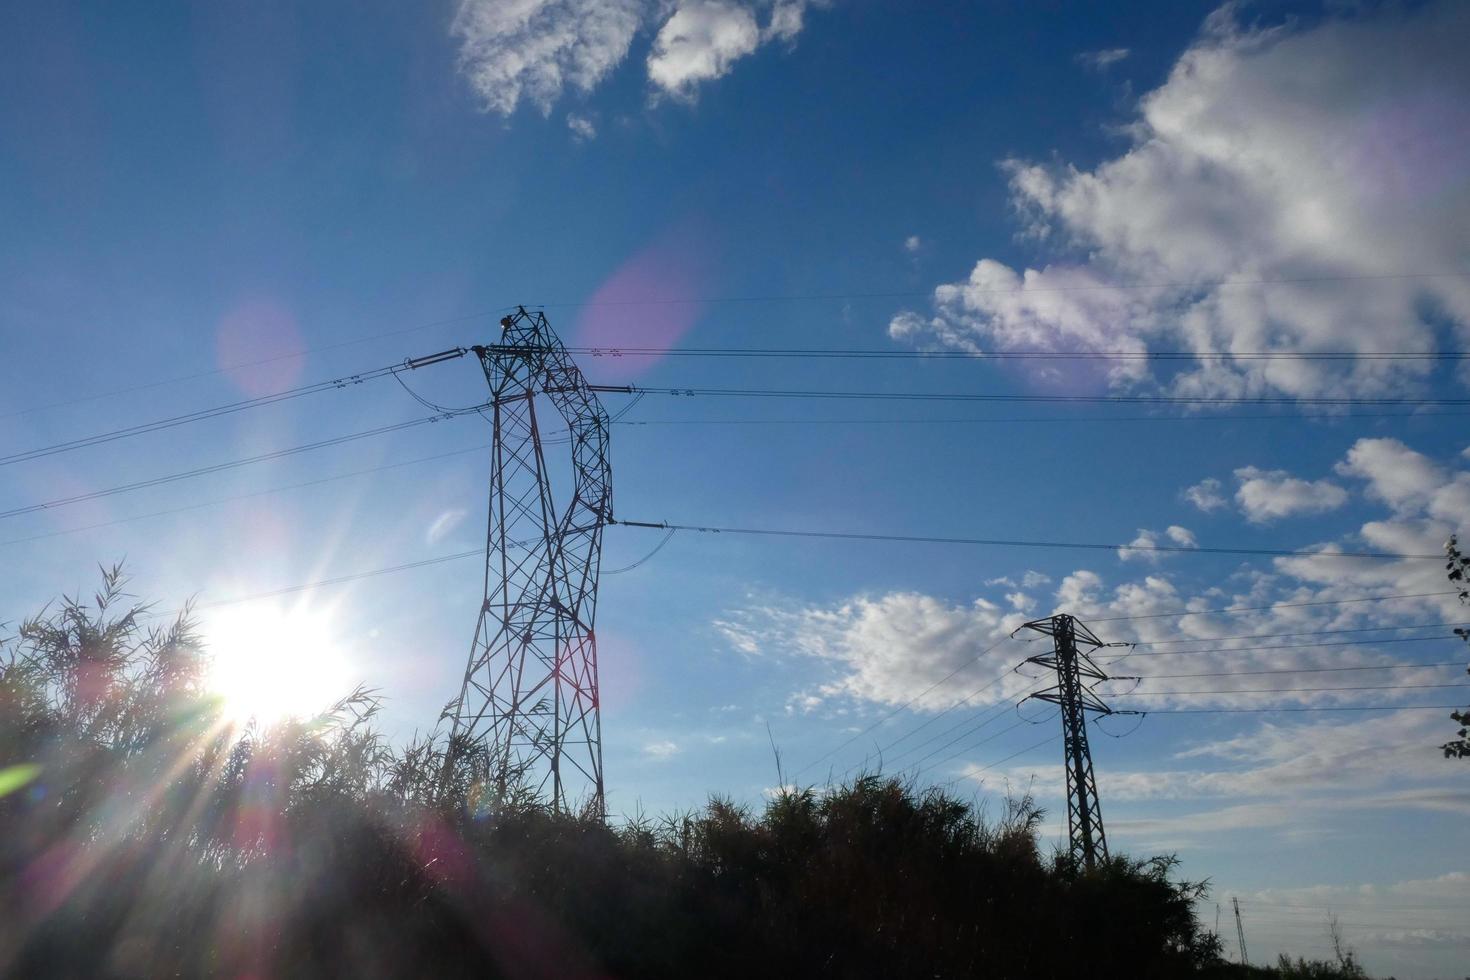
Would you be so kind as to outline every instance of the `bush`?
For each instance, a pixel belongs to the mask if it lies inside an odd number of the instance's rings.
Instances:
[[[608,826],[592,814],[556,814],[522,791],[491,800],[471,774],[486,770],[475,745],[425,737],[395,749],[375,733],[373,692],[357,690],[320,718],[232,732],[204,688],[201,643],[187,614],[162,629],[141,626],[147,608],[126,603],[122,574],[113,568],[90,606],[72,598],[26,622],[0,650],[0,768],[14,775],[0,807],[0,973],[27,976],[292,975],[549,977],[612,976],[1054,977],[1086,974],[1171,977],[1219,966],[1217,939],[1200,928],[1192,909],[1204,885],[1175,882],[1175,861],[1118,859],[1080,876],[1039,852],[1039,811],[1029,799],[1013,800],[992,824],[968,801],[877,773],[835,787],[786,789],[756,810],[716,796],[699,811]]]

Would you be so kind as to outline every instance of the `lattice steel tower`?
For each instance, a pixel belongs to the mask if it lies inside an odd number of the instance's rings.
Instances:
[[[489,779],[503,795],[508,783],[521,783],[560,811],[588,802],[605,815],[596,643],[594,630],[602,530],[612,520],[610,470],[608,458],[609,417],[542,313],[522,309],[501,321],[501,342],[475,348],[491,391],[490,410],[493,426],[484,597],[459,699],[451,704],[454,734],[478,740],[488,749]],[[570,443],[570,486],[552,479],[543,447]],[[550,402],[568,435],[545,440],[536,408]]]
[[[1086,730],[1086,713],[1113,714],[1112,710],[1098,698],[1086,682],[1108,681],[1108,676],[1078,647],[1079,643],[1094,649],[1108,646],[1071,615],[1060,614],[1027,623],[1016,631],[1028,629],[1053,637],[1054,652],[1029,658],[1026,662],[1056,671],[1057,685],[1029,696],[1059,705],[1063,728],[1068,808],[1069,856],[1073,867],[1092,869],[1099,860],[1107,861],[1108,853]]]

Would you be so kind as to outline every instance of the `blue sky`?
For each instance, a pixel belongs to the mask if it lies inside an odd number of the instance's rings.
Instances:
[[[1453,362],[1366,356],[1470,348],[1470,75],[1461,58],[1470,23],[1461,4],[1167,4],[1100,12],[1088,4],[474,0],[461,4],[226,4],[155,11],[56,3],[6,11],[0,37],[0,321],[9,355],[0,429],[8,454],[492,339],[505,307],[541,304],[569,345],[1184,353],[1182,360],[1014,361],[584,358],[592,382],[685,387],[1282,399],[1238,406],[852,401],[646,396],[613,431],[616,512],[625,519],[734,526],[1168,545],[1431,553],[1470,522],[1470,442],[1458,408],[1320,407],[1321,397],[1463,399],[1469,376]],[[1464,659],[1446,628],[1366,629],[1470,620],[1448,596],[1168,618],[1192,609],[1443,592],[1438,563],[790,540],[681,532],[646,565],[603,579],[599,614],[609,806],[616,812],[695,805],[711,790],[755,802],[778,781],[770,741],[804,781],[874,758],[907,767],[948,739],[899,755],[963,719],[999,717],[1026,688],[1018,675],[950,708],[1036,648],[1008,640],[965,667],[1023,620],[1059,609],[1096,621],[1101,636],[1202,651],[1117,667],[1136,674],[1407,664]],[[1318,952],[1330,906],[1374,969],[1414,977],[1450,972],[1470,953],[1465,771],[1432,751],[1452,729],[1443,712],[1152,715],[1128,738],[1093,737],[1105,818],[1115,848],[1173,852],[1246,908],[1252,950]],[[7,621],[95,583],[94,563],[127,558],[137,592],[162,603],[214,602],[482,547],[486,431],[472,416],[1,520]],[[395,737],[428,727],[457,688],[482,586],[473,558],[255,602],[202,609],[217,647],[239,646],[285,615],[333,639],[301,677],[382,688]],[[2,511],[397,423],[426,413],[388,379],[4,468]],[[931,758],[921,778],[984,794],[1030,784],[1060,830],[1056,742],[984,770],[1047,735],[1010,715]],[[1130,697],[1116,685],[1118,707],[1401,705],[1466,702],[1463,689]],[[1456,683],[1459,669],[1159,679],[1158,691]],[[466,405],[484,393],[476,366],[459,360],[406,379],[433,402]],[[656,532],[610,528],[605,567],[634,563],[658,543]],[[1285,650],[1322,629],[1402,642]],[[1337,361],[1238,358],[1258,351],[1348,353]],[[282,668],[279,686],[315,690]]]

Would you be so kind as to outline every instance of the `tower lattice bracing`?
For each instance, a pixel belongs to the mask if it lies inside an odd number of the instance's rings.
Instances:
[[[474,739],[487,749],[490,782],[503,794],[509,784],[529,788],[559,811],[588,804],[605,813],[595,622],[602,529],[612,518],[608,452],[609,418],[542,313],[522,310],[502,320],[502,336],[498,344],[475,348],[492,394],[487,412],[493,424],[484,597],[459,699],[451,705],[454,734]],[[570,445],[570,474],[562,461],[548,466],[547,449]]]
[[[1086,713],[1111,714],[1112,710],[1096,696],[1088,684],[1110,679],[1079,646],[1096,649],[1106,645],[1071,615],[1060,614],[1025,624],[1021,627],[1053,637],[1053,652],[1029,658],[1026,662],[1056,671],[1057,685],[1029,696],[1059,705],[1063,729],[1068,809],[1069,855],[1073,867],[1090,869],[1109,858],[1086,730]]]

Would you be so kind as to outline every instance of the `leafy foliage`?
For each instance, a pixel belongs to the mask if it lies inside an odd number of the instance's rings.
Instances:
[[[426,736],[393,748],[373,729],[377,696],[360,688],[318,718],[234,731],[204,689],[205,653],[187,614],[160,628],[144,627],[147,607],[128,602],[120,569],[112,568],[90,605],[71,598],[27,621],[0,648],[0,772],[30,766],[0,806],[0,974],[28,976],[690,976],[812,975],[844,977],[1074,977],[1083,958],[1089,975],[1172,977],[1219,969],[1219,941],[1200,927],[1193,909],[1205,885],[1176,882],[1173,858],[1115,859],[1090,873],[1075,875],[1037,845],[1042,813],[1029,798],[1009,800],[997,821],[966,800],[877,773],[839,786],[784,788],[756,809],[716,796],[697,811],[609,826],[592,815],[553,814],[522,789],[487,796],[484,755],[473,744]]]
[[[1470,604],[1470,559],[1459,549],[1457,537],[1452,535],[1446,544],[1446,566],[1447,578],[1455,589],[1462,604]],[[1452,712],[1451,719],[1460,725],[1455,738],[1441,746],[1446,758],[1470,758],[1470,707],[1462,711]],[[1470,629],[1456,628],[1453,632],[1470,645]]]

